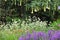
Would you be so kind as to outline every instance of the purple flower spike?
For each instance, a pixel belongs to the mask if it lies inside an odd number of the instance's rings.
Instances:
[[[33,31],[32,36],[31,36],[33,40],[37,40],[38,38],[37,32]]]
[[[55,32],[55,30],[49,30],[48,33],[48,40],[51,40],[51,38]]]
[[[43,32],[38,32],[38,36],[40,37],[37,38],[42,38],[42,40],[46,40],[46,34]]]
[[[54,32],[56,33],[52,36],[51,40],[60,40],[60,31],[56,31],[58,32]]]
[[[27,34],[28,35],[24,35],[19,38],[19,40],[60,40],[60,30],[56,31],[54,30],[50,30],[49,29],[48,34],[46,34],[43,32],[39,32],[33,31],[33,33],[31,35],[28,31]]]
[[[26,36],[26,40],[30,40],[31,38],[31,34],[28,32]]]
[[[22,36],[18,39],[20,40],[24,40],[24,37]]]

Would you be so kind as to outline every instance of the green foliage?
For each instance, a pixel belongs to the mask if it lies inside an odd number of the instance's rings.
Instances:
[[[18,40],[19,37],[29,31],[30,32],[34,31],[32,30],[38,31],[42,31],[47,32],[49,30],[54,30],[58,29],[57,26],[53,25],[59,22],[60,20],[58,20],[58,22],[52,24],[51,23],[52,27],[46,27],[46,21],[42,22],[42,20],[41,22],[39,18],[39,20],[35,22],[31,22],[31,19],[26,19],[26,22],[25,20],[21,20],[17,18],[11,20],[14,22],[11,24],[9,23],[5,25],[4,24],[0,25],[0,40]],[[53,28],[53,26],[54,26],[54,27]],[[10,28],[9,29],[9,27],[10,27]]]
[[[7,9],[9,9],[13,4],[16,5],[22,6],[23,4],[26,5],[26,9],[30,8],[33,9],[31,8],[38,10],[39,9],[40,11],[42,7],[45,11],[47,7],[48,9],[52,10],[56,10],[59,5],[60,5],[59,0],[31,0],[33,1],[29,0],[23,0],[25,1],[19,0],[4,0],[6,1],[2,0],[1,2],[3,3],[0,3],[5,5]],[[29,2],[31,3],[28,3]],[[29,5],[29,6],[28,7],[28,5]],[[1,7],[2,7],[2,6],[1,5]],[[7,8],[7,7],[8,7],[9,8]]]
[[[49,25],[52,27],[56,30],[59,30],[60,28],[60,19],[56,20],[58,21],[55,21]]]
[[[18,40],[17,36],[15,34],[11,33],[11,30],[10,33],[9,33],[5,31],[4,32],[0,31],[0,40]]]
[[[26,13],[26,11],[29,13],[28,11],[30,11],[30,13],[38,12],[43,9],[44,11],[43,13],[45,14],[44,12],[46,12],[47,13],[47,10],[46,9],[50,10],[48,11],[48,15],[49,15],[51,16],[54,17],[55,11],[59,10],[57,9],[60,4],[59,2],[60,0],[25,0],[23,1],[23,0],[2,0],[0,2],[1,5],[0,5],[0,9],[1,11],[0,11],[0,15],[3,16],[3,14],[5,14],[5,16],[9,17],[13,15],[13,16],[18,16],[19,15],[19,16],[22,16],[21,14],[25,14]],[[52,12],[52,11],[54,11]],[[42,13],[42,12],[41,13]],[[24,15],[23,16],[24,16]]]
[[[56,10],[59,5],[59,0],[32,0],[30,4],[30,8],[33,8],[34,9],[38,7],[38,9],[44,8],[42,9],[46,8],[45,9],[47,8],[51,10]],[[28,5],[28,7],[29,7],[29,6]]]
[[[39,11],[43,9],[44,11],[43,11],[43,14],[44,14],[51,17],[53,19],[55,13],[55,11],[59,11],[60,14],[60,10],[58,10],[58,7],[60,5],[60,0],[0,0],[0,19],[1,19],[1,15],[2,17],[5,17],[6,21],[9,21],[9,22],[7,22],[6,26],[5,24],[0,25],[0,40],[18,40],[19,36],[22,34],[23,34],[28,31],[36,30],[36,31],[45,31],[45,32],[51,29],[53,29],[53,30],[59,30],[60,29],[60,25],[59,24],[60,24],[60,20],[54,21],[52,24],[50,24],[51,27],[46,27],[47,25],[46,21],[44,21],[44,22],[40,21],[40,19],[38,20],[35,19],[33,21],[35,21],[35,22],[32,22],[32,20],[31,19],[27,19],[28,18],[28,15],[31,12],[31,13],[37,12],[38,13],[40,12],[42,13],[42,11]],[[26,19],[19,19],[19,18],[11,19],[18,16],[17,15],[19,15],[19,17],[21,17],[21,14],[26,14],[26,12],[28,12],[28,14],[27,15],[23,15],[23,16],[27,16]],[[15,30],[19,30],[19,31],[18,31],[14,33],[13,31],[15,31]],[[21,32],[20,30],[23,30],[23,32]],[[48,9],[49,11],[45,10]],[[12,21],[12,23],[10,21]],[[30,12],[27,11],[30,11]],[[13,16],[15,16],[13,17]],[[11,32],[13,32],[11,33]],[[15,34],[15,33],[17,33]],[[39,14],[40,15],[40,14]],[[23,18],[23,17],[22,17]],[[9,33],[9,34],[8,34]]]

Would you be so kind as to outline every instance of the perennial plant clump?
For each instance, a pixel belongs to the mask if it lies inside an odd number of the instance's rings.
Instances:
[[[27,32],[27,35],[22,36],[18,39],[21,40],[60,40],[60,30],[58,31],[53,30],[49,30],[48,33],[41,32],[37,32],[35,31],[32,33]]]
[[[4,24],[0,25],[0,27],[1,25],[0,30],[4,30],[2,29],[7,30],[17,30],[21,29],[26,31],[27,29],[32,30],[33,29],[37,30],[39,27],[39,30],[42,30],[43,27],[44,31],[47,25],[46,21],[43,22],[39,20],[34,21],[36,22],[31,22],[31,19],[26,19],[27,21],[19,19],[12,19],[13,22],[11,23],[7,23],[6,25]]]

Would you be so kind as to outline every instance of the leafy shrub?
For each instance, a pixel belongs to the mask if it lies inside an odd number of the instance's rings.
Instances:
[[[44,14],[45,15],[51,17],[51,20],[55,16],[55,14],[60,14],[55,12],[56,11],[58,12],[58,8],[57,8],[59,6],[60,3],[59,2],[59,0],[56,1],[56,0],[25,0],[23,1],[23,0],[2,0],[0,2],[1,5],[0,5],[1,7],[0,7],[1,13],[0,14],[1,14],[1,17],[2,15],[5,15],[6,17],[16,17],[19,16],[20,17],[21,16],[21,18],[23,18],[23,16],[25,16],[24,14],[26,14],[26,12],[28,12],[28,15],[29,13],[34,13],[35,14],[35,11],[37,13],[37,16],[39,14],[39,17],[41,14]],[[11,18],[6,18],[7,20]],[[43,11],[41,11],[43,9]],[[30,12],[27,11],[30,11]],[[52,6],[52,7],[51,7]],[[47,9],[48,9],[48,10]],[[42,13],[43,12],[43,13]],[[57,15],[56,15],[57,16]]]
[[[50,24],[50,26],[57,30],[59,30],[60,28],[60,19],[58,19],[58,20],[53,22],[53,23]]]

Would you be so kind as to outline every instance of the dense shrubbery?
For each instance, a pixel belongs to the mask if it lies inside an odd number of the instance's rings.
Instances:
[[[60,0],[0,0],[0,40],[19,40],[17,39],[22,40],[26,40],[24,39],[29,40],[60,40],[60,27],[60,23],[59,18],[57,21],[57,19],[60,15],[60,5],[59,7],[60,3]],[[33,31],[31,30],[34,30],[33,33],[28,33]],[[59,30],[59,31],[54,31],[52,30]],[[50,31],[49,31],[47,30],[51,30],[53,31]],[[39,32],[42,31],[44,32]],[[48,27],[47,25],[48,23]],[[48,33],[46,32],[48,31]],[[25,33],[26,35],[24,35]],[[51,23],[52,22],[54,23]],[[36,31],[38,32],[35,32]],[[26,33],[27,31],[27,34]]]
[[[1,11],[0,11],[0,16],[4,17],[4,18],[2,18],[3,19],[5,18],[6,21],[8,21],[6,20],[7,19],[7,17],[13,18],[12,17],[20,17],[22,18],[25,17],[25,13],[27,16],[28,14],[32,14],[32,15],[29,15],[33,17],[35,15],[35,12],[38,17],[45,20],[45,18],[51,18],[46,20],[51,20],[52,19],[52,21],[57,19],[56,18],[58,18],[57,16],[60,14],[58,12],[59,12],[58,7],[60,5],[59,0],[56,1],[56,0],[25,0],[23,1],[23,0],[2,0],[0,2],[1,5],[0,5],[0,9]],[[3,21],[3,20],[0,20],[0,21]],[[43,17],[42,15],[44,15]],[[41,15],[41,14],[43,14]],[[57,14],[57,15],[56,14]],[[41,17],[40,17],[41,16]],[[0,18],[1,19],[1,18]],[[55,18],[55,19],[54,18]]]

